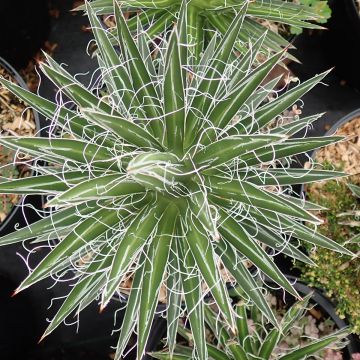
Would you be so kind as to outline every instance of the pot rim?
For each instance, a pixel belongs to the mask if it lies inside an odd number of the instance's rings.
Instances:
[[[18,72],[3,58],[0,55],[0,66],[4,68],[16,81],[19,86],[26,90],[30,90],[29,89],[25,82]],[[5,220],[0,224],[0,232],[1,234],[5,228],[11,223],[16,213],[21,210],[21,206],[18,206],[23,203],[26,195],[22,195],[17,204],[13,205],[11,210],[6,216]],[[38,112],[33,109],[34,108],[29,107],[33,113],[36,131],[35,136],[40,138],[40,132],[41,128],[40,123]],[[32,170],[30,176],[35,176],[35,170]]]

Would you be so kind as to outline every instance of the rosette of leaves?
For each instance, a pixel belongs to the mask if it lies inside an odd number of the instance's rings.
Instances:
[[[263,244],[307,263],[313,262],[287,240],[290,233],[313,244],[348,254],[348,250],[301,224],[303,220],[317,223],[318,219],[307,210],[319,207],[310,203],[306,204],[283,193],[284,187],[296,183],[338,177],[341,172],[282,168],[273,168],[279,158],[285,163],[293,155],[338,141],[341,137],[290,139],[292,135],[317,119],[318,115],[297,120],[289,125],[271,127],[271,132],[261,130],[323,78],[326,72],[295,87],[270,103],[262,103],[279,79],[263,84],[268,72],[283,58],[283,52],[277,53],[255,69],[252,65],[264,40],[262,36],[242,58],[232,57],[233,47],[244,19],[244,13],[239,12],[224,37],[214,36],[196,68],[189,65],[186,20],[187,9],[184,3],[177,26],[151,55],[148,46],[148,35],[139,28],[139,35],[134,40],[119,7],[115,7],[117,26],[117,48],[113,47],[110,33],[102,27],[92,7],[87,3],[87,11],[99,50],[97,54],[100,72],[98,87],[100,95],[93,88],[87,88],[50,57],[41,66],[41,71],[59,88],[58,99],[66,97],[77,106],[75,111],[26,91],[2,79],[1,83],[49,119],[58,130],[48,138],[0,137],[0,143],[53,165],[41,165],[36,162],[37,177],[1,183],[0,192],[53,195],[46,204],[51,215],[33,224],[1,238],[1,246],[34,238],[36,242],[59,239],[48,254],[19,286],[18,292],[49,276],[62,276],[68,272],[75,274],[76,282],[46,331],[47,336],[71,313],[78,313],[99,296],[102,310],[120,289],[123,280],[132,276],[132,283],[115,358],[119,359],[133,330],[137,331],[138,359],[142,356],[157,305],[160,286],[166,286],[169,347],[175,346],[177,320],[183,303],[188,312],[199,359],[208,359],[203,321],[204,296],[210,292],[229,326],[235,329],[235,315],[219,268],[226,267],[245,295],[275,324],[276,320],[243,261],[250,260],[259,270],[293,295],[299,296],[263,248]]]
[[[188,8],[187,20],[188,42],[191,47],[191,53],[198,59],[212,32],[219,32],[224,35],[235,17],[240,8],[245,8],[245,14],[242,29],[235,40],[235,45],[238,51],[245,52],[249,43],[253,42],[267,30],[266,23],[273,22],[289,26],[298,31],[303,28],[322,29],[317,23],[325,23],[330,15],[322,10],[326,1],[318,1],[316,6],[311,2],[296,2],[280,0],[214,0],[210,1],[198,0],[191,0],[187,2]],[[137,32],[137,22],[140,21],[150,38],[156,38],[172,25],[176,18],[181,5],[182,0],[125,0],[120,2],[126,12],[131,14],[128,20],[128,26],[131,32]],[[290,47],[290,43],[274,31],[269,30],[263,42],[263,49],[269,49],[276,52],[280,51],[282,47]],[[92,0],[92,6],[101,15],[114,15],[114,0]],[[77,10],[85,10],[85,5],[77,8]]]
[[[292,348],[287,348],[283,345],[288,336],[292,338],[291,330],[296,323],[304,317],[310,306],[309,301],[312,294],[308,294],[302,301],[296,302],[289,308],[281,319],[278,327],[271,326],[258,310],[250,304],[237,303],[236,310],[237,315],[235,331],[229,328],[212,306],[206,305],[204,309],[204,315],[207,331],[207,348],[210,359],[217,360],[243,360],[258,359],[267,360],[271,359],[278,360],[302,360],[317,355],[328,347],[339,348],[344,346],[343,340],[348,334],[348,329],[341,329],[319,339],[306,338],[307,343],[299,345],[301,339],[297,340],[297,345]],[[178,334],[187,341],[185,345],[177,345],[172,353],[167,350],[151,353],[152,357],[162,360],[186,360],[194,358],[194,352],[192,334],[181,322],[178,328]]]

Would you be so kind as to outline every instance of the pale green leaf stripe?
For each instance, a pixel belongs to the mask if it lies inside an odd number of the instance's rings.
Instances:
[[[201,281],[198,271],[194,272],[195,264],[195,260],[192,254],[189,250],[187,242],[178,241],[178,245],[180,260],[180,268],[183,287],[186,307],[192,331],[193,339],[197,355],[200,360],[208,360],[208,354],[206,344],[204,320],[204,303],[202,299],[202,294]]]
[[[141,291],[141,287],[143,279],[145,265],[144,260],[144,256],[140,256],[140,260],[139,264],[143,264],[141,266],[135,273],[133,281],[124,316],[122,322],[120,333],[117,344],[115,358],[114,360],[118,360],[122,359],[123,353],[134,329],[136,325],[136,317],[138,313],[140,300]]]
[[[101,310],[107,305],[111,298],[117,290],[125,271],[128,267],[136,258],[141,250],[145,245],[148,238],[154,230],[158,223],[160,217],[164,210],[164,204],[160,203],[161,204],[152,204],[146,207],[141,211],[138,214],[130,225],[120,242],[115,254],[113,260],[107,281],[106,287],[103,293],[101,305]]]
[[[158,303],[160,287],[164,278],[165,270],[169,255],[170,248],[172,241],[178,214],[178,209],[175,205],[170,203],[165,210],[158,224],[156,235],[150,244],[145,261],[145,268],[141,292],[137,332],[138,336],[137,355],[140,360],[143,356],[150,332],[151,325],[154,318],[156,307]]]
[[[0,238],[0,246],[7,245],[41,236],[52,232],[59,227],[66,227],[74,224],[80,220],[82,215],[88,215],[99,210],[100,203],[99,205],[94,201],[65,209],[65,210],[58,211],[30,225],[17,230]]]
[[[244,178],[248,181],[255,185],[261,186],[278,185],[289,185],[309,183],[314,182],[347,176],[344,172],[337,171],[319,170],[313,169],[309,170],[303,169],[294,169],[290,168],[286,169],[276,168],[263,169],[259,168],[250,169],[246,171],[238,171],[240,178]]]
[[[261,213],[256,209],[251,209],[250,207],[249,211],[256,219],[258,221],[265,226],[278,228],[281,226],[282,231],[292,234],[297,238],[315,245],[319,246],[341,253],[348,255],[353,256],[354,254],[343,246],[303,224],[286,216],[274,213],[275,212],[262,209]]]
[[[91,164],[92,166],[104,169],[112,169],[119,172],[119,168],[115,160],[112,160],[114,157],[112,153],[106,148],[84,141],[69,139],[51,139],[43,138],[21,137],[4,136],[0,138],[0,144],[12,149],[26,152],[34,156],[40,156],[43,158],[49,156],[54,161],[61,164],[66,161],[70,160],[87,165]]]
[[[209,240],[209,237],[204,234],[204,230],[200,222],[196,218],[190,215],[188,222],[189,227],[186,239],[197,266],[202,276],[209,288],[216,302],[226,321],[233,330],[235,327],[233,312],[230,305],[231,302],[228,295],[220,274],[218,267],[215,262],[214,250],[212,244]]]
[[[240,159],[247,153],[270,144],[275,144],[284,140],[284,136],[270,135],[239,135],[237,136],[230,136],[212,143],[199,151],[194,155],[193,160],[197,166],[201,167],[203,166],[212,167],[221,165],[239,157]]]
[[[144,187],[129,179],[122,178],[118,175],[105,175],[97,178],[84,181],[57,195],[57,196],[48,201],[47,206],[54,206],[64,204],[69,204],[100,199],[110,199],[116,197],[129,195],[138,193],[145,192]]]
[[[112,132],[117,136],[121,138],[131,145],[134,145],[140,148],[152,148],[158,150],[163,150],[163,149],[159,142],[147,131],[140,126],[130,121],[119,116],[114,116],[99,112],[89,109],[82,109],[82,113],[92,122]]]
[[[221,221],[220,229],[220,233],[226,241],[237,249],[241,253],[245,256],[257,267],[278,284],[291,294],[297,298],[301,298],[287,279],[281,272],[276,265],[261,247],[253,240],[246,233],[238,222],[222,210],[220,210],[219,213]]]
[[[229,200],[236,202],[241,202],[256,207],[273,211],[277,213],[286,215],[308,221],[315,223],[319,223],[319,219],[299,206],[295,205],[294,202],[276,195],[276,194],[265,191],[247,182],[234,180],[231,181],[224,179],[213,177],[205,177],[205,183],[214,194]]]
[[[77,184],[89,178],[89,174],[79,171],[69,171],[67,172],[62,172],[49,175],[40,175],[0,182],[0,193],[5,194],[9,193],[12,194],[34,194],[55,193],[68,190],[69,186]],[[99,175],[96,171],[94,175]]]

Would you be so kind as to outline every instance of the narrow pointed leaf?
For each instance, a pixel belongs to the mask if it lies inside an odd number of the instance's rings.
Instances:
[[[279,142],[285,139],[281,136],[265,135],[258,135],[247,135],[231,136],[212,143],[196,153],[192,160],[199,166],[204,166],[211,167],[224,164],[225,163],[243,155],[247,153],[270,144]]]
[[[43,138],[21,137],[4,136],[0,138],[0,144],[1,144],[15,150],[19,150],[31,154],[29,155],[40,156],[43,158],[48,158],[52,161],[62,164],[66,161],[70,160],[87,165],[91,164],[92,165],[104,169],[110,169],[119,170],[115,160],[110,160],[115,156],[107,149],[88,142],[78,140],[66,139],[49,139]]]
[[[163,213],[163,207],[159,205],[149,205],[140,212],[133,221],[127,230],[120,242],[113,260],[107,284],[102,297],[102,307],[105,307],[117,289],[127,268],[136,258],[145,245],[148,238],[152,233],[158,222],[158,217]]]
[[[252,239],[245,232],[241,226],[237,221],[221,210],[219,213],[221,218],[222,223],[220,227],[220,233],[227,242],[234,246],[237,250],[248,258],[251,262],[272,279],[291,294],[298,298],[300,298],[296,291],[290,283],[263,249]]]
[[[280,197],[275,194],[263,190],[251,184],[244,181],[240,182],[236,180],[231,181],[227,180],[221,180],[221,178],[209,177],[204,181],[211,188],[213,193],[226,199],[247,204],[262,209],[266,209],[281,214],[287,215],[304,220],[316,223],[319,223],[319,219],[302,208],[285,198]]]
[[[166,266],[168,260],[171,243],[175,228],[176,221],[178,214],[178,208],[171,203],[165,210],[159,222],[156,234],[149,247],[145,261],[145,267],[144,271],[139,310],[138,331],[137,354],[139,359],[143,356],[153,320],[159,296],[160,287],[163,280]]]
[[[145,188],[132,180],[125,179],[118,175],[103,175],[105,176],[100,176],[93,179],[84,181],[76,185],[65,191],[48,201],[47,205],[52,206],[75,203],[92,200],[103,199],[110,199],[116,197],[129,195],[138,193],[145,192]]]
[[[75,227],[75,229],[52,250],[41,262],[34,270],[21,284],[19,288],[19,291],[24,289],[50,275],[52,271],[52,267],[60,260],[70,256],[79,249],[100,236],[119,222],[118,212],[115,210],[111,210],[104,208],[101,209],[92,216],[88,217]]]
[[[230,327],[234,329],[234,321],[230,298],[229,298],[217,265],[215,261],[213,246],[204,232],[201,223],[194,217],[190,220],[189,229],[186,240],[201,274],[208,286],[219,308]]]
[[[85,180],[89,178],[89,174],[85,172],[77,171],[67,172],[59,173],[51,175],[41,175],[17,179],[9,180],[11,181],[0,182],[0,193],[5,194],[9,193],[14,194],[32,194],[55,193],[64,191],[68,190],[69,186],[76,184]]]
[[[88,118],[90,122],[94,123],[114,133],[116,136],[121,138],[131,145],[134,145],[141,148],[150,148],[158,150],[162,150],[162,147],[158,141],[153,137],[144,129],[140,126],[126,119],[119,116],[115,116],[91,110],[92,109],[82,109],[82,113]]]
[[[179,254],[181,258],[180,263],[181,274],[185,300],[186,307],[190,324],[197,355],[200,360],[208,360],[208,356],[206,344],[204,320],[204,305],[202,299],[202,291],[200,277],[195,268],[195,261],[191,252],[189,252],[188,245],[184,242],[179,241],[178,244]]]

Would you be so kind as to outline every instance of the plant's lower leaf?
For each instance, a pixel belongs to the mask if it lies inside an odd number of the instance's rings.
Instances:
[[[139,359],[143,356],[150,331],[159,297],[160,287],[164,277],[166,265],[167,264],[172,240],[174,235],[175,227],[178,214],[178,208],[171,203],[165,210],[158,224],[156,234],[153,239],[148,248],[143,276],[141,293],[139,311],[138,326],[137,355]]]
[[[204,308],[201,280],[195,264],[195,259],[190,251],[186,242],[179,241],[178,245],[180,260],[180,268],[185,300],[186,307],[194,343],[197,355],[200,360],[207,360],[208,356],[206,344],[204,316]]]

